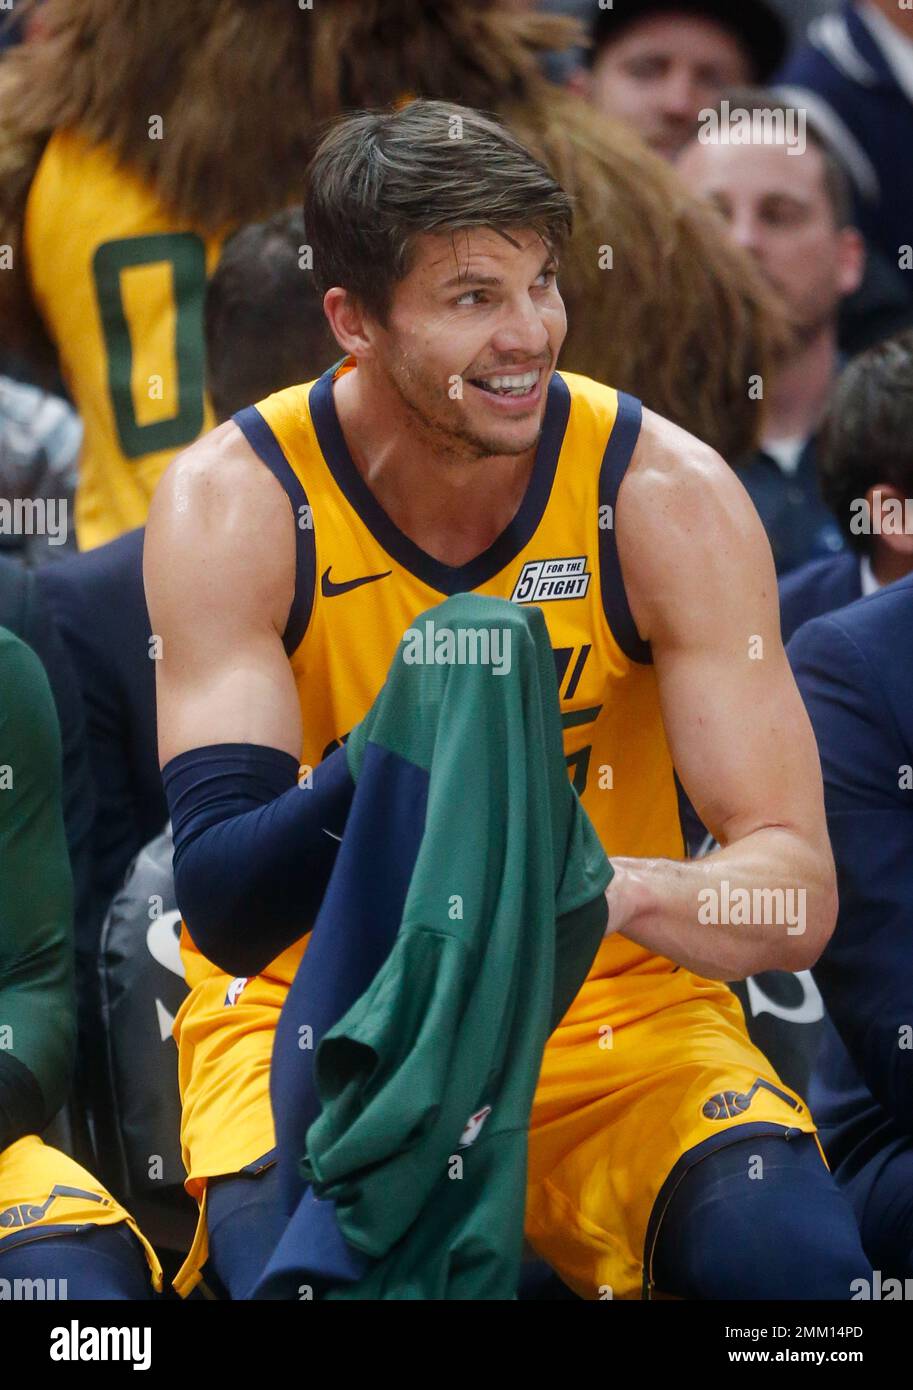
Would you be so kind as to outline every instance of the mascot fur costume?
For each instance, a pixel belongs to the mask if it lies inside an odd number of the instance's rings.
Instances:
[[[560,366],[623,388],[734,459],[754,444],[762,421],[749,378],[763,376],[784,330],[752,266],[727,240],[715,214],[695,203],[674,174],[629,132],[542,78],[538,62],[544,50],[566,48],[579,34],[567,19],[509,11],[490,0],[339,0],[307,10],[281,0],[146,0],[44,0],[39,35],[0,60],[0,241],[8,267],[0,277],[0,315],[7,347],[23,354],[35,372],[56,360],[86,426],[75,517],[80,548],[90,548],[144,522],[155,484],[173,455],[215,422],[204,390],[203,303],[206,282],[229,232],[297,202],[309,140],[318,124],[352,108],[391,105],[409,95],[449,99],[498,114],[548,166],[574,198],[577,225],[560,274],[570,327]]]

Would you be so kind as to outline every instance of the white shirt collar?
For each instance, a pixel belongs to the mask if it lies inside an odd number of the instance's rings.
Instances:
[[[798,470],[802,455],[808,441],[806,437],[795,437],[763,442],[762,448],[764,452],[776,462],[781,472],[788,476],[794,475]]]
[[[877,579],[872,568],[870,560],[867,555],[863,555],[860,560],[860,572],[862,595],[864,597],[877,592],[882,586]]]

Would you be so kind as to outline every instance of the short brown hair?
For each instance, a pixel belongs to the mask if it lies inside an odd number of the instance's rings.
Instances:
[[[889,484],[907,498],[913,498],[913,331],[907,330],[872,347],[849,363],[836,383],[820,436],[818,467],[823,498],[836,515],[847,542],[857,552],[870,553],[873,547],[872,535],[851,530],[852,506],[877,484]]]
[[[572,201],[546,168],[496,119],[473,109],[444,101],[416,100],[396,111],[365,111],[341,118],[325,133],[308,166],[305,183],[304,214],[307,242],[312,247],[316,283],[321,293],[336,285],[350,291],[376,319],[385,321],[395,285],[409,273],[413,243],[417,235],[490,227],[499,229],[530,227],[558,254],[572,232]]]
[[[317,377],[339,357],[339,348],[329,328],[310,271],[300,264],[305,232],[300,209],[289,209],[266,221],[245,226],[225,242],[218,265],[207,285],[205,308],[207,383],[218,422],[226,420],[239,410],[283,388]]]

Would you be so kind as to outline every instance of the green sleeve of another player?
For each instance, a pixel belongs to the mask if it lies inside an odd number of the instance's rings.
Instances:
[[[34,652],[5,629],[0,629],[0,1150],[23,1135],[42,1129],[64,1102],[69,1086],[76,1035],[72,932],[72,883],[63,823],[61,793],[61,744],[55,709],[45,671]]]

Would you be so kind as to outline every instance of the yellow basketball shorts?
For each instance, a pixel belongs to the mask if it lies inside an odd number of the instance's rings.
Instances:
[[[130,1215],[87,1170],[63,1153],[47,1145],[36,1135],[27,1135],[0,1152],[0,1252],[6,1242],[18,1244],[93,1227],[112,1226],[125,1222],[143,1247],[154,1288],[160,1292],[162,1287],[162,1270],[154,1250]]]
[[[725,985],[701,979],[661,958],[644,956],[642,966],[587,980],[546,1047],[531,1116],[526,1224],[528,1241],[570,1287],[585,1298],[639,1299],[651,1293],[650,1264],[671,1182],[716,1147],[765,1133],[816,1132],[805,1101],[783,1084],[763,1054],[750,1042],[739,1000]],[[198,1283],[207,1255],[205,1196],[207,1178],[263,1163],[275,1142],[269,1095],[269,1067],[274,1030],[286,991],[272,982],[252,980],[234,1006],[227,976],[205,980],[187,999],[174,1029],[180,1040],[187,1187],[202,1207],[196,1240],[174,1286],[184,1296]]]
[[[530,1244],[574,1291],[584,1298],[640,1299],[652,1293],[651,1263],[665,1208],[675,1184],[688,1168],[717,1147],[759,1135],[816,1130],[804,1100],[783,1084],[763,1054],[750,1042],[739,1000],[726,986],[666,966],[666,973],[627,974],[615,980],[588,980],[546,1048],[530,1124],[526,1228]],[[613,1008],[614,988],[621,996]]]

